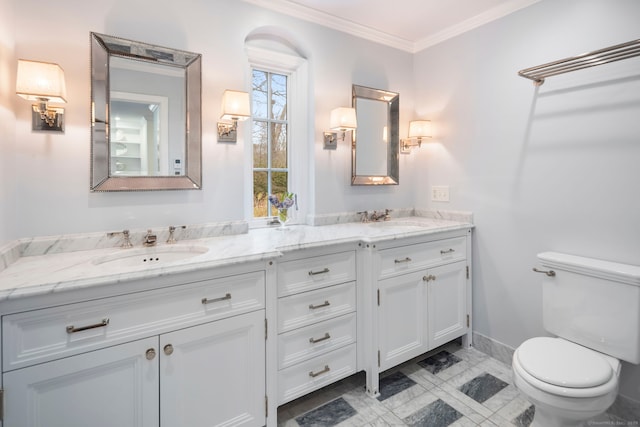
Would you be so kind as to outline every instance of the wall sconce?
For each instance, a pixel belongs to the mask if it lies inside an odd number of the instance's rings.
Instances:
[[[240,91],[225,90],[222,97],[221,120],[231,120],[232,123],[217,122],[218,134],[218,142],[224,142],[237,143],[237,122],[247,120],[250,116],[250,102],[249,93]]]
[[[406,154],[410,154],[412,147],[420,147],[422,142],[423,138],[432,138],[432,126],[431,121],[427,120],[419,120],[415,121],[410,121],[409,126],[409,131],[408,138],[401,141],[401,153]]]
[[[29,101],[36,101],[39,103],[32,105],[32,131],[49,131],[64,132],[64,109],[57,107],[49,107],[48,102],[66,103],[66,89],[63,69],[57,64],[19,59],[18,63],[16,89],[16,94]]]
[[[345,107],[340,107],[331,111],[330,120],[330,128],[334,131],[342,131],[342,140],[344,141],[346,132],[355,130],[357,127],[356,113],[355,108]],[[335,149],[337,145],[337,132],[324,132],[324,149]]]

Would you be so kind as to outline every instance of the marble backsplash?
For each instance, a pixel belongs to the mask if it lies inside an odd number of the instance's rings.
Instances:
[[[390,212],[391,219],[415,216],[436,219],[462,222],[473,223],[473,215],[471,212],[461,211],[428,210],[424,209],[404,208],[392,209]],[[361,221],[362,215],[357,212],[344,212],[342,213],[318,214],[311,214],[307,215],[307,225],[316,226],[340,224],[357,222]],[[373,211],[369,211],[370,215]]]
[[[21,257],[28,256],[33,256],[118,247],[122,244],[124,239],[122,234],[116,234],[110,237],[108,232],[94,232],[87,233],[17,239],[0,248],[0,272]],[[199,224],[176,227],[174,237],[178,242],[188,240],[229,235],[244,234],[248,232],[248,223],[244,221],[233,221],[233,222]],[[142,242],[147,233],[147,229],[129,229],[131,243],[135,246],[142,246]],[[156,229],[151,232],[157,236],[158,243],[167,241],[170,233],[168,227],[164,229]]]
[[[19,239],[0,247],[0,272],[21,257],[32,256],[119,247],[123,241],[123,234],[116,234],[110,237],[108,232],[94,232],[88,233],[36,237]],[[188,225],[184,228],[178,226],[173,234],[178,242],[188,240],[229,235],[244,234],[248,232],[249,227],[247,221],[233,221],[229,222]],[[410,209],[392,209],[391,214],[392,219],[415,216],[433,219],[473,223],[473,215],[469,212]],[[307,225],[314,226],[330,225],[361,222],[361,215],[356,212],[307,215]],[[147,233],[147,229],[130,229],[130,240],[134,246],[141,246],[144,237]],[[154,229],[158,242],[165,242],[169,237],[169,228],[160,229]]]

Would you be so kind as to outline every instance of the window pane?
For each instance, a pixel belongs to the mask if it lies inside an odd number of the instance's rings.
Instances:
[[[273,123],[271,125],[271,166],[273,168],[287,168],[287,128],[285,124]]]
[[[252,77],[252,113],[254,117],[266,119],[268,118],[269,105],[268,98],[268,78],[267,80],[268,73],[261,71],[253,70]]]
[[[272,97],[272,118],[276,120],[287,120],[287,77],[283,75],[273,74],[271,75]]]
[[[281,194],[287,192],[288,174],[287,172],[272,172],[271,177],[272,182],[271,183],[271,190],[272,194],[276,194],[280,197]],[[277,215],[277,209],[271,207],[271,215]]]
[[[267,216],[268,202],[267,198],[268,194],[267,182],[268,182],[268,172],[253,172],[253,217],[263,217]]]
[[[253,153],[253,168],[268,168],[268,145],[267,122],[254,121],[252,131]]]

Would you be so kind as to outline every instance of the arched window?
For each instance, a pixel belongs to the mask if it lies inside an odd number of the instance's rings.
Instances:
[[[309,178],[310,165],[309,158],[309,119],[308,94],[309,90],[307,61],[293,46],[290,40],[263,30],[253,32],[244,42],[250,68],[250,91],[252,106],[251,131],[251,148],[247,150],[247,179],[246,216],[252,226],[264,226],[276,213],[267,200],[269,194],[295,193],[299,200],[298,211],[292,212],[293,222],[304,224],[311,200]]]

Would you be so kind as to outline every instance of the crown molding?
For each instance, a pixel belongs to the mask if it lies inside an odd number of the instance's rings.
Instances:
[[[243,0],[244,2],[310,22],[349,34],[361,38],[394,48],[411,53],[415,53],[493,21],[534,4],[542,0],[512,0],[505,4],[493,8],[487,11],[453,26],[447,28],[429,37],[416,41],[407,40],[354,22],[343,18],[339,17],[286,0]]]
[[[280,13],[336,30],[391,47],[408,52],[414,52],[414,42],[394,36],[378,30],[356,23],[352,21],[294,3],[284,0],[242,0],[245,2]]]
[[[422,50],[440,43],[503,17],[539,2],[540,0],[513,0],[508,3],[495,7],[487,11],[445,29],[429,37],[419,40],[415,44],[413,54]]]

